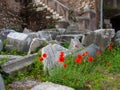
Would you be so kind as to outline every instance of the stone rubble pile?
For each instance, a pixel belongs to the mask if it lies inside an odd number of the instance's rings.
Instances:
[[[98,50],[100,51],[105,50],[110,43],[112,38],[115,36],[115,32],[114,29],[99,29],[101,30],[90,31],[86,33],[79,34],[66,34],[67,37],[71,39],[71,42],[69,46],[69,49],[65,48],[62,46],[61,45],[52,43],[52,35],[54,32],[51,33],[47,31],[40,31],[35,33],[35,32],[20,33],[13,30],[8,30],[8,32],[7,33],[2,31],[4,33],[0,33],[0,37],[4,37],[4,40],[7,40],[6,48],[12,49],[16,48],[15,49],[23,51],[28,51],[28,55],[24,56],[7,56],[9,61],[1,65],[3,71],[9,74],[13,73],[17,70],[21,70],[21,69],[25,68],[33,63],[33,60],[37,57],[37,53],[33,54],[30,54],[31,52],[36,50],[39,47],[41,47],[41,55],[42,54],[46,53],[47,55],[43,62],[44,66],[44,68],[43,66],[45,73],[48,69],[51,76],[52,72],[52,69],[57,66],[58,66],[58,62],[59,58],[61,52],[64,52],[65,56],[65,58],[73,52],[74,52],[73,57],[75,57],[79,54],[82,54],[87,51],[89,52],[88,56],[96,56],[96,51]],[[116,35],[116,36],[115,40],[119,39],[119,31]],[[39,85],[35,87],[30,90],[38,90]],[[40,46],[45,42],[47,42],[47,45],[43,47]],[[2,51],[2,40],[0,40],[0,48]],[[41,87],[42,89],[40,90],[47,90],[47,89],[46,87]],[[1,58],[7,57],[2,55],[0,57]],[[50,89],[53,90],[54,87]],[[83,46],[85,46],[84,50],[83,47]],[[59,34],[56,35],[56,36],[57,37]],[[73,89],[69,89],[67,90],[71,90]],[[56,87],[55,90],[57,90]],[[60,34],[63,35],[65,34]]]

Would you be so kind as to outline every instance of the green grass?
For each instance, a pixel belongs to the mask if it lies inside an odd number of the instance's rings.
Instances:
[[[100,55],[102,56],[96,56],[92,62],[88,62],[88,61],[86,58],[81,64],[77,64],[72,56],[73,55],[71,55],[66,58],[64,63],[67,64],[67,68],[60,67],[56,68],[53,69],[53,71],[52,76],[46,75],[44,75],[43,68],[43,64],[38,59],[39,55],[34,61],[34,64],[28,68],[27,72],[17,72],[15,77],[17,77],[13,79],[12,77],[12,81],[15,80],[22,80],[27,77],[30,78],[40,81],[48,81],[59,84],[68,86],[74,88],[76,89],[74,90],[120,90],[120,48],[116,47],[111,50],[111,51],[106,50]],[[9,78],[5,79],[7,80],[8,79],[9,81]]]

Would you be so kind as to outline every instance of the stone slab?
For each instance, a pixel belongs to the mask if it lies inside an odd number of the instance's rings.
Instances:
[[[113,29],[99,29],[94,31],[88,32],[86,33],[82,41],[82,44],[86,46],[88,46],[94,43],[95,44],[101,48],[103,50],[104,50],[108,47],[111,42],[112,39],[115,35],[115,30]]]
[[[3,44],[1,38],[0,41],[0,52],[3,48]]]
[[[98,46],[94,44],[92,44],[90,45],[83,50],[81,51],[75,52],[74,57],[77,57],[78,54],[82,54],[81,55],[85,52],[87,51],[88,52],[88,56],[93,56],[94,57],[98,54],[96,52],[97,50],[101,51],[101,48]]]
[[[50,44],[48,45],[43,48],[42,49],[42,54],[46,53],[47,55],[47,57],[43,60],[44,68],[45,73],[47,69],[50,71],[56,66],[58,65],[58,61],[59,57],[61,51],[63,51],[65,55],[65,57],[70,54],[70,51],[67,49],[57,44],[52,44],[54,45]]]
[[[7,36],[7,42],[6,47],[8,50],[15,49],[19,51],[28,51],[30,44],[32,40],[32,37],[28,36],[27,34],[15,32],[11,32],[13,33],[9,33]]]
[[[2,77],[0,73],[0,90],[5,90],[4,82]]]
[[[49,82],[44,82],[40,84],[33,87],[31,90],[75,90],[75,89],[62,85],[56,84]]]
[[[10,60],[15,60],[21,58],[23,58],[23,56],[19,56],[9,55],[0,55],[0,59],[8,58],[8,62]]]
[[[37,58],[37,53],[35,54],[33,54],[22,57],[24,58],[19,58],[15,60],[11,60],[5,63],[1,66],[4,72],[8,73],[9,74],[10,74],[16,71],[26,67],[27,66],[31,65],[32,64],[34,59],[35,59],[36,56]]]

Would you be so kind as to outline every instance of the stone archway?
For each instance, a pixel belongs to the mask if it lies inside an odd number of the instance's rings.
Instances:
[[[119,30],[120,30],[120,14],[118,15],[113,17],[112,16],[110,20],[112,24],[112,28],[114,28],[116,32]]]

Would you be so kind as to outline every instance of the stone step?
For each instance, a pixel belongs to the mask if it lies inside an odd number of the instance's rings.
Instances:
[[[44,7],[38,7],[36,11],[40,11],[44,9],[45,8],[51,13],[53,14],[53,18],[56,19],[63,19],[63,16],[59,16],[59,13],[58,13],[52,9],[47,5],[40,1],[37,1],[36,5],[39,6],[37,5],[42,5]]]

